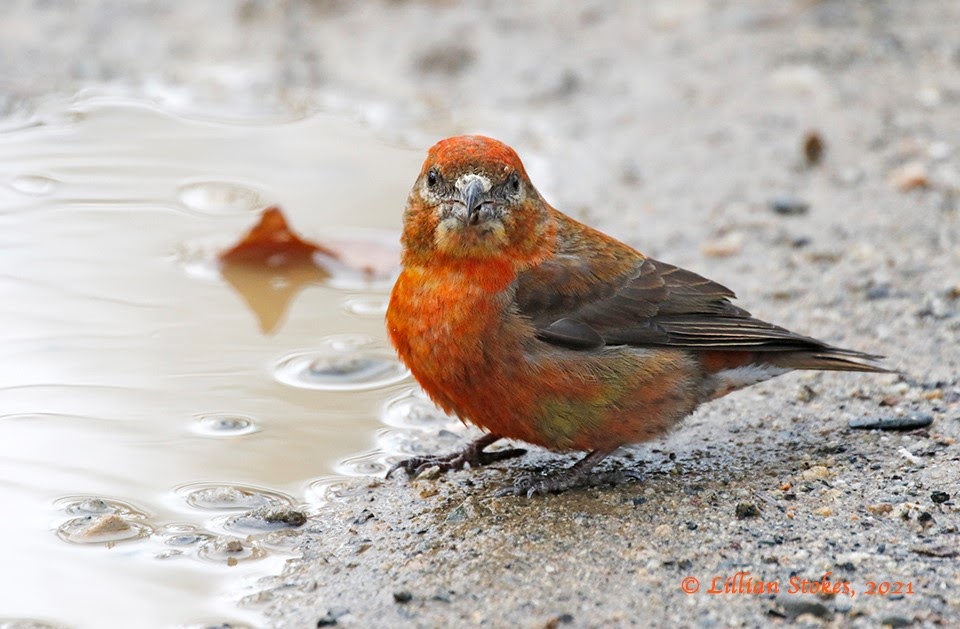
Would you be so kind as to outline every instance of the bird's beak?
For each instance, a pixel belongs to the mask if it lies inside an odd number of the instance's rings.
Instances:
[[[467,211],[467,224],[471,225],[478,224],[480,217],[480,211],[486,199],[483,185],[480,179],[473,179],[467,183],[462,192],[463,201]]]

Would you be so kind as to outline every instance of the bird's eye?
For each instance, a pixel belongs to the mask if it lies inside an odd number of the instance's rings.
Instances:
[[[436,169],[431,169],[427,175],[427,183],[428,187],[435,187],[439,181],[439,174]]]
[[[520,192],[521,183],[519,175],[516,173],[512,173],[508,179],[507,183],[510,190],[514,194]]]

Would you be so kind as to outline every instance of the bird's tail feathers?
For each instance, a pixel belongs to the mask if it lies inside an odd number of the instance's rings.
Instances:
[[[897,372],[880,364],[883,356],[836,348],[826,348],[815,350],[801,350],[776,354],[767,358],[765,362],[774,366],[797,370],[820,370],[866,372],[893,373]]]

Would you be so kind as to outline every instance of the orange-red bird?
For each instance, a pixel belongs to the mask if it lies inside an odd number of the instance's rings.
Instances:
[[[516,152],[501,142],[477,135],[444,139],[431,148],[406,204],[402,237],[402,270],[392,292],[386,317],[390,340],[421,386],[442,409],[489,432],[463,451],[444,457],[412,458],[393,466],[413,476],[435,464],[445,470],[486,463],[524,453],[516,449],[487,452],[485,448],[501,438],[520,440],[558,451],[579,450],[589,454],[558,476],[523,481],[507,493],[543,493],[561,491],[580,483],[600,460],[621,446],[650,440],[666,433],[702,403],[795,369],[887,372],[874,362],[881,357],[833,346],[762,321],[730,302],[734,292],[695,273],[658,261],[552,208],[532,185]]]

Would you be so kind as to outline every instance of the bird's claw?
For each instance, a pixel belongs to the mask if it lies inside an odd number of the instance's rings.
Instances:
[[[516,448],[503,449],[489,452],[471,445],[463,450],[446,455],[414,457],[399,461],[389,468],[386,473],[387,479],[396,471],[402,469],[410,479],[415,478],[429,469],[436,467],[441,472],[463,469],[468,466],[475,467],[506,459],[520,456],[526,453],[526,449]]]

